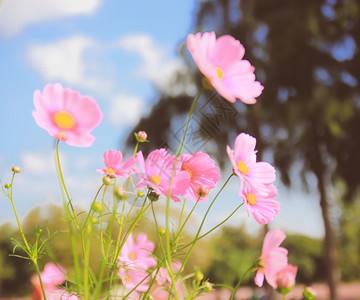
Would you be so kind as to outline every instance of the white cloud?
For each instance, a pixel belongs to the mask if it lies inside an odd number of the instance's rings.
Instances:
[[[25,152],[20,154],[21,164],[21,169],[22,169],[24,173],[28,173],[32,175],[38,176],[42,176],[52,174],[54,174],[54,157],[51,155],[46,155],[37,153]]]
[[[135,125],[143,114],[142,103],[141,99],[135,96],[125,95],[117,95],[110,98],[110,102],[111,101],[108,114],[109,120],[112,124],[117,126],[124,125]]]
[[[96,42],[89,38],[79,35],[77,35],[72,37],[52,43],[31,46],[28,53],[28,58],[31,65],[35,70],[39,72],[45,81],[52,81],[59,80],[66,84],[73,85],[89,89],[95,91],[110,89],[111,83],[102,78],[96,74],[97,68],[92,65],[92,61],[86,60],[86,54],[97,49],[97,45]],[[100,72],[100,68],[99,66],[98,72]],[[94,73],[95,70],[95,74],[88,74],[90,73]],[[91,65],[92,70],[89,69]]]
[[[180,82],[176,80],[178,75],[186,74],[186,67],[182,61],[178,58],[170,58],[166,50],[155,43],[151,36],[143,34],[138,34],[136,35],[131,35],[123,37],[118,43],[120,49],[137,53],[142,59],[143,64],[136,70],[136,74],[140,77],[150,80],[161,92],[171,95],[178,95],[184,91],[189,94],[193,94],[195,86],[186,81],[184,82]]]
[[[98,94],[109,100],[108,117],[110,123],[117,126],[124,125],[130,126],[136,124],[141,117],[146,114],[144,110],[143,102],[139,97],[126,94],[120,94],[115,88],[116,79],[110,63],[103,63],[108,51],[113,51],[115,47],[121,51],[129,51],[138,55],[141,59],[141,65],[135,69],[135,74],[139,77],[151,82],[164,94],[175,96],[184,92],[190,95],[194,94],[196,90],[194,85],[190,82],[188,76],[181,76],[186,73],[186,68],[179,58],[173,58],[168,55],[166,49],[156,44],[149,35],[136,35],[126,36],[114,44],[103,45],[88,37],[77,35],[50,43],[30,46],[28,54],[28,60],[31,65],[42,77],[46,81],[60,81],[67,85],[78,88],[83,88]],[[180,73],[181,80],[176,80]]]
[[[0,34],[8,37],[16,35],[27,26],[35,23],[39,23],[47,21],[56,20],[77,15],[92,14],[100,6],[100,0],[24,0],[2,0],[0,7]]]

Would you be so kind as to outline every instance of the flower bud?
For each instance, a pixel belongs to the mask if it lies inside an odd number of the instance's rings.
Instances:
[[[103,210],[103,205],[99,202],[94,202],[92,206],[93,210],[97,213],[101,213]]]
[[[208,293],[212,292],[213,291],[213,287],[211,283],[207,281],[204,283],[204,291]]]
[[[137,194],[137,195],[140,199],[141,198],[145,195],[140,191],[138,189]]]
[[[159,196],[155,191],[151,190],[148,195],[148,199],[149,197],[150,201],[154,201],[153,202],[158,200],[159,198]]]
[[[209,193],[209,191],[207,187],[208,186],[205,186],[203,185],[199,187],[198,191],[198,195],[201,197],[207,197]]]
[[[11,186],[11,184],[7,183],[3,186],[7,189],[9,189]]]
[[[160,227],[159,230],[159,232],[161,236],[165,235],[166,231],[166,229],[162,227]]]
[[[306,300],[312,300],[316,299],[317,294],[315,290],[311,287],[305,287],[303,291],[303,295]]]
[[[139,131],[137,134],[139,138],[143,140],[147,140],[147,133],[144,131]]]
[[[198,282],[201,282],[199,281],[203,280],[204,276],[204,274],[197,268],[196,267],[195,273],[195,277]]]
[[[42,234],[43,230],[43,228],[37,228],[36,230],[36,234],[38,237]]]
[[[20,167],[16,166],[13,166],[11,170],[15,173],[20,173],[21,171]]]
[[[134,133],[135,137],[137,141],[137,142],[141,143],[144,142],[148,142],[147,137],[147,133],[144,131],[139,131],[138,133]]]
[[[112,183],[111,178],[108,176],[104,176],[102,180],[103,180],[103,184],[108,186],[109,185],[113,184]]]
[[[285,295],[291,291],[295,285],[295,280],[298,267],[288,264],[286,267],[279,271],[276,275],[276,284],[277,286],[276,291],[284,295]]]
[[[90,220],[92,224],[96,224],[100,222],[99,221],[97,217],[93,216],[92,216]]]

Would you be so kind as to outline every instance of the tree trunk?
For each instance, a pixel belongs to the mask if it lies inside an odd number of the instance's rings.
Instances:
[[[330,300],[337,300],[337,290],[338,274],[336,258],[336,254],[335,239],[331,224],[329,217],[329,210],[326,190],[325,187],[324,179],[322,174],[316,174],[318,181],[318,188],[320,195],[320,205],[322,213],[325,231],[324,252],[327,264],[327,278],[330,294]]]

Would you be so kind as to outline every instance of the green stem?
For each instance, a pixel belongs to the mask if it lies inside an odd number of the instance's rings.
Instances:
[[[11,181],[10,191],[10,195],[9,198],[11,201],[12,206],[16,219],[19,230],[26,247],[29,252],[31,250],[28,243],[22,228],[17,212],[13,199],[13,185],[15,174],[16,173],[13,173]]]
[[[168,269],[168,273],[171,279],[171,284],[170,295],[175,285],[175,277],[174,272],[172,266],[172,262],[170,242],[170,230],[169,219],[170,205],[171,191],[174,177],[179,156],[180,156],[184,145],[191,118],[193,114],[198,101],[202,92],[202,89],[197,95],[194,100],[190,109],[188,116],[187,121],[181,143],[177,152],[170,180],[169,187],[166,204],[166,217],[165,215],[166,221],[166,254],[167,252],[166,258]],[[175,287],[175,293],[176,299],[180,298]]]
[[[68,223],[71,246],[73,257],[74,262],[75,274],[76,282],[80,290],[81,284],[80,275],[80,268],[79,259],[77,251],[77,240],[75,236],[72,223],[70,217],[70,212],[68,206],[64,200],[64,206],[67,218],[67,223]],[[79,290],[78,290],[79,293],[81,291]]]
[[[102,210],[100,217],[101,218],[100,231],[100,237],[101,249],[101,253],[104,260],[104,252],[105,254],[104,247],[104,233],[103,228],[104,218],[104,214]],[[102,206],[104,209],[104,200],[107,187],[106,185],[105,187],[102,198]]]
[[[83,269],[84,277],[84,299],[87,300],[89,299],[89,266],[90,250],[91,240],[92,224],[90,223],[89,222],[87,226],[86,243],[84,259],[84,271]]]
[[[67,216],[70,216],[71,220],[75,219],[75,224],[80,233],[81,243],[84,257],[86,253],[86,248],[84,239],[83,230],[80,226],[80,222],[79,221],[71,200],[69,193],[66,186],[62,170],[60,161],[59,148],[59,139],[56,142],[56,154],[57,166],[59,177],[69,205],[71,209],[71,213],[68,208],[68,205],[64,204],[66,212],[67,212]],[[70,233],[70,237],[72,246],[72,250],[74,257],[74,264],[76,273],[77,283],[81,287],[80,280],[80,268],[78,255],[77,251],[77,247],[76,243],[77,243],[71,223],[69,221]]]
[[[156,216],[153,205],[153,203],[151,203],[151,205],[154,221],[156,229],[157,234],[159,241],[160,246],[162,250],[164,257],[166,257],[166,253],[162,240],[159,230],[159,228]]]
[[[165,233],[166,239],[166,261],[169,277],[170,275],[171,281],[171,286],[169,295],[169,299],[175,286],[175,277],[172,265],[172,256],[170,244],[170,228],[169,215],[170,207],[171,189],[174,176],[177,162],[177,158],[176,157],[169,186],[169,191],[167,196],[166,207],[166,235]],[[176,288],[175,289],[175,295],[176,299],[180,299],[179,298]]]
[[[71,210],[76,222],[78,229],[80,229],[80,224],[76,213],[74,208],[68,191],[65,183],[64,179],[60,162],[59,151],[59,140],[57,140],[56,143],[56,151],[57,165],[59,174],[63,189],[64,189],[68,202],[70,206]]]
[[[189,219],[196,207],[199,202],[200,197],[194,205],[192,209],[185,220],[181,227],[182,228],[179,228],[177,235],[175,239],[176,241],[176,246],[177,244],[178,239],[180,235],[180,234],[184,228]],[[179,224],[180,226],[180,223]]]
[[[255,266],[251,266],[241,277],[238,282],[234,289],[232,294],[230,300],[233,300],[236,294],[236,293],[242,282],[248,274],[248,273],[253,271],[254,267]]]
[[[202,235],[198,237],[196,241],[195,240],[188,244],[182,247],[181,247],[180,251],[186,248],[192,244],[192,243],[197,241],[203,238],[209,234],[222,225],[233,216],[240,207],[244,205],[244,203],[242,203],[237,207],[236,207],[232,213],[226,218],[221,222],[208,231]]]
[[[128,237],[143,215],[150,206],[151,202],[146,206],[145,205],[147,198],[147,196],[144,200],[142,207],[139,213],[129,228],[126,232],[124,237],[120,245],[121,246],[116,245],[116,249],[114,253],[112,264],[110,271],[109,288],[110,291],[112,283],[113,278],[113,274],[116,266],[116,262],[126,241]]]
[[[194,111],[199,99],[202,92],[202,90],[201,89],[195,98],[193,102],[189,112],[185,129],[181,144],[176,155],[176,157],[179,157],[181,154],[185,141],[187,133],[192,115],[193,115]]]
[[[137,149],[138,151],[139,142],[137,142],[134,149],[133,157],[135,158],[136,157]]]
[[[37,262],[35,262],[33,261],[36,271],[37,275],[39,279],[40,284],[44,299],[44,300],[48,299],[46,297],[45,291],[42,280],[41,275]]]
[[[118,251],[118,246],[120,246],[120,242],[122,233],[123,225],[128,219],[134,206],[136,202],[139,197],[137,195],[137,197],[132,204],[127,214],[126,213],[126,217],[124,217],[125,215],[124,211],[125,209],[125,200],[123,200],[123,209],[119,226],[119,230],[116,243],[114,254],[113,261],[115,261],[117,257],[116,254]],[[145,203],[147,198],[145,198],[142,208],[144,207]]]
[[[147,299],[148,294],[150,291],[156,280],[156,278],[160,270],[160,269],[159,265],[156,269],[155,273],[152,279],[151,280],[151,281],[147,290],[145,293],[146,294],[143,294],[142,298],[143,300],[147,300],[148,298]]]
[[[181,211],[179,218],[178,231],[179,232],[181,227],[182,219],[182,218],[184,211],[186,203],[186,197],[183,202],[182,208]]]
[[[13,197],[13,185],[15,176],[15,172],[13,172],[13,173],[10,186],[10,193],[8,196],[11,202],[12,206],[16,219],[19,230],[23,240],[26,247],[27,252],[35,267],[39,280],[44,300],[46,300],[46,296],[41,276],[37,261],[37,246],[36,249],[36,253],[35,258],[32,251],[32,250],[29,245],[26,238],[20,222],[14,202]]]
[[[88,213],[83,226],[83,231],[86,227],[90,217],[93,210],[93,204],[95,203],[98,196],[102,188],[105,186],[105,192],[107,187],[105,184],[102,184],[98,190],[93,200]],[[104,205],[103,206],[104,208]]]
[[[209,212],[216,200],[227,184],[230,180],[233,175],[234,174],[231,174],[221,188],[212,201],[207,210],[202,221],[194,239],[195,240],[191,243],[191,247],[189,251],[188,251],[184,260],[181,267],[180,266],[179,272],[175,278],[177,280],[180,275],[182,270],[186,264],[192,252],[196,242],[197,241],[202,228]]]
[[[102,211],[100,217],[101,218],[100,225],[100,234],[101,254],[101,262],[98,280],[97,281],[93,299],[98,299],[99,296],[102,288],[103,278],[105,269],[106,261],[104,243],[104,231],[103,227],[104,219],[104,211]],[[104,209],[104,200],[107,187],[106,185],[102,196],[102,206]]]

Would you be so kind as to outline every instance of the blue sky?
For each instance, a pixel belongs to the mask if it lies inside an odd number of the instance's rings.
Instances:
[[[129,131],[139,118],[146,115],[157,98],[157,89],[169,94],[186,91],[189,95],[196,92],[191,84],[170,89],[169,84],[175,72],[185,72],[186,67],[177,54],[179,45],[185,41],[187,34],[191,32],[196,8],[196,1],[187,0],[129,1],[101,0],[3,0],[0,9],[0,122],[1,128],[0,165],[0,179],[5,184],[10,178],[11,165],[19,165],[23,171],[16,179],[14,195],[20,216],[24,217],[31,208],[46,203],[61,203],[53,165],[53,139],[34,123],[31,113],[33,106],[32,94],[37,89],[41,90],[48,82],[59,82],[92,97],[99,103],[104,115],[102,124],[93,132],[97,139],[91,148],[73,148],[61,143],[62,160],[67,183],[75,203],[86,208],[101,182],[101,175],[96,173],[95,169],[103,166],[102,154],[109,149],[120,149]],[[320,211],[316,196],[312,198],[301,193],[300,187],[289,191],[280,187],[279,200],[282,206],[281,214],[270,226],[320,237],[323,233]],[[213,224],[225,216],[236,206],[238,182],[234,179],[215,208],[210,220]],[[3,222],[13,220],[13,213],[9,202],[1,195],[2,206],[0,218]],[[244,209],[231,220],[234,225],[246,220],[249,228],[259,228],[254,220],[247,217]],[[197,208],[197,214],[202,215],[203,208]]]

